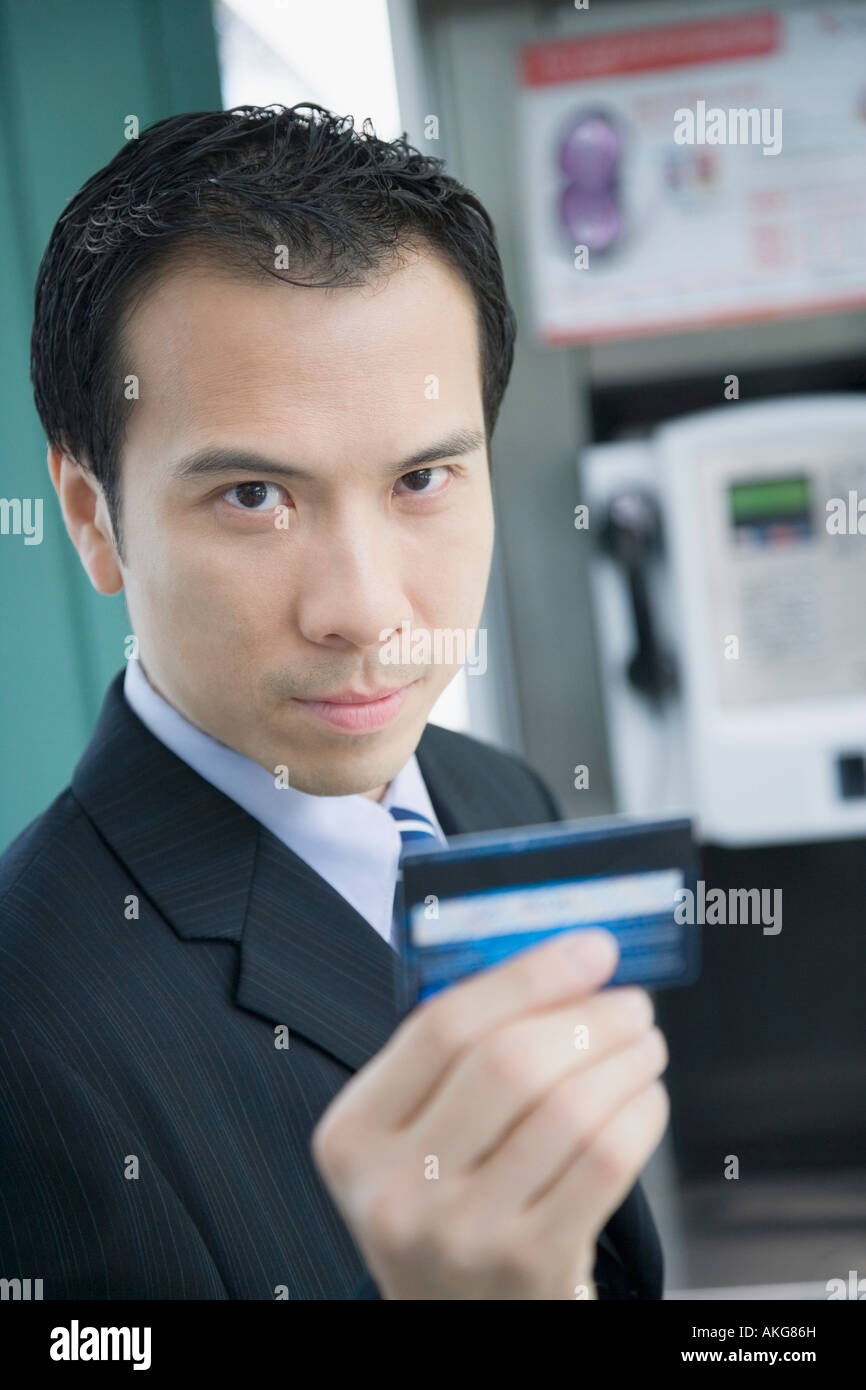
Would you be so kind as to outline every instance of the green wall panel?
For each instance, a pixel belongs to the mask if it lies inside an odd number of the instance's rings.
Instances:
[[[46,465],[46,442],[33,402],[28,370],[33,288],[41,254],[62,207],[90,175],[122,146],[126,116],[136,114],[142,128],[160,118],[186,110],[215,109],[222,105],[210,0],[0,0],[0,416],[3,428],[0,450],[0,498],[43,499],[42,544],[25,545],[23,535],[0,535],[0,851],[64,787],[88,739],[109,679],[123,665],[123,638],[130,628],[122,595],[106,598],[93,592],[66,533]]]

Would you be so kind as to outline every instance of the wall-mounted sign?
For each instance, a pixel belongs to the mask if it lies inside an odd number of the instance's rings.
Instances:
[[[551,345],[638,336],[745,321],[847,309],[866,305],[866,4],[813,4],[794,11],[765,10],[703,20],[603,33],[529,46],[520,53],[523,205],[536,332]]]

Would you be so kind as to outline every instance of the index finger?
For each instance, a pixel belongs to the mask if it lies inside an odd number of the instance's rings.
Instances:
[[[613,974],[619,959],[618,943],[611,932],[598,928],[580,928],[521,951],[499,965],[481,971],[417,1006],[356,1080],[355,1093],[372,1125],[395,1128],[409,1120],[462,1053],[491,1031],[527,1013],[556,1006],[570,999],[580,999],[598,989]]]

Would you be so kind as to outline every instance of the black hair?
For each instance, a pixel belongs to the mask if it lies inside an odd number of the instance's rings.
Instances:
[[[516,320],[507,297],[494,227],[479,198],[443,170],[444,161],[416,150],[402,137],[390,142],[377,138],[368,119],[356,131],[352,117],[340,117],[313,102],[181,114],[158,121],[133,138],[71,198],[53,229],[37,274],[30,371],[36,406],[48,439],[88,469],[103,489],[120,551],[119,465],[126,421],[132,405],[125,381],[131,373],[123,330],[134,304],[156,276],[189,253],[209,257],[240,273],[266,272],[296,284],[318,287],[360,284],[405,247],[427,245],[460,273],[475,297],[479,330],[483,409],[488,440],[492,434],[513,361]],[[284,246],[289,270],[276,268],[275,248]]]

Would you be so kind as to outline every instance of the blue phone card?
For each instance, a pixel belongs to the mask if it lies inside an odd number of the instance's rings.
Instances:
[[[677,920],[676,908],[696,886],[697,854],[689,819],[678,818],[643,822],[615,815],[594,820],[561,822],[452,837],[447,848],[421,841],[403,855],[398,939],[406,1008],[475,972],[494,965],[558,932],[596,926],[610,930],[619,944],[620,960],[609,987],[633,983],[652,988],[691,984],[700,970],[700,926]]]

